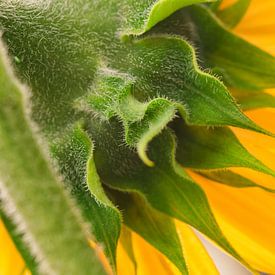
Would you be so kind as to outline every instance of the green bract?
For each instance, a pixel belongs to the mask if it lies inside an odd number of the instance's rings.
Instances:
[[[240,143],[227,126],[239,127],[271,135],[251,121],[241,110],[274,105],[274,98],[262,91],[275,86],[275,61],[273,57],[233,34],[229,29],[238,23],[250,2],[240,0],[231,8],[221,12],[216,4],[201,0],[161,0],[157,1],[111,0],[51,0],[43,1],[13,0],[0,0],[1,57],[0,62],[0,186],[2,218],[32,274],[106,274],[95,252],[89,248],[88,239],[101,244],[115,273],[116,267],[116,249],[122,222],[149,242],[170,259],[183,274],[189,274],[173,219],[177,218],[199,230],[248,267],[224,236],[215,219],[203,190],[188,175],[182,167],[187,167],[220,183],[238,187],[262,187],[245,178],[228,171],[210,171],[234,167],[247,167],[274,176],[274,172],[251,155]],[[134,263],[129,233],[123,231],[122,241]]]
[[[23,109],[23,95],[19,92],[24,90],[13,77],[3,57],[3,49],[1,49],[0,72],[0,92],[1,104],[0,119],[1,123],[0,144],[1,160],[0,158],[1,176],[1,207],[8,216],[12,218],[22,234],[25,241],[31,252],[35,256],[42,273],[51,274],[57,272],[61,274],[78,273],[81,266],[82,274],[90,274],[89,270],[97,274],[105,274],[95,254],[88,246],[87,238],[91,237],[72,201],[62,189],[59,181],[50,167],[46,158],[39,147],[34,134],[31,130]],[[35,271],[36,265],[31,261],[28,266]],[[80,255],[75,262],[70,260],[76,255]],[[27,262],[30,257],[26,257]]]

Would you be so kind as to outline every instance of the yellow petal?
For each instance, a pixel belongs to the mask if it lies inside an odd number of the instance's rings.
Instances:
[[[2,221],[0,219],[0,274],[3,275],[17,275],[22,274],[25,268],[25,265],[23,260],[17,250],[4,225]]]
[[[117,274],[120,275],[135,275],[135,267],[133,263],[127,254],[125,250],[120,242],[118,242],[117,251]]]
[[[201,242],[190,227],[183,223],[176,220],[176,225],[180,238],[184,253],[185,260],[186,260],[189,272],[190,275],[202,275],[206,274],[217,275],[220,273],[217,270],[215,265],[205,249]]]
[[[247,115],[258,124],[262,127],[270,131],[271,132],[275,133],[275,123],[274,119],[275,115],[275,109],[269,108],[264,108],[266,109],[262,109],[247,111],[246,114]]]
[[[150,275],[154,274],[161,275],[179,275],[181,274],[175,266],[163,255],[138,235],[134,233],[132,235],[133,239],[133,243],[134,253],[136,258],[137,264],[137,275]]]
[[[275,96],[275,89],[269,89],[264,92],[266,92],[274,96]]]
[[[232,128],[232,129],[240,141],[247,149],[247,150],[266,165],[275,171],[275,138],[271,137],[250,131],[242,129],[236,128]],[[259,125],[264,128],[271,132],[275,133],[275,109],[265,108],[267,109],[260,109],[246,112],[247,117],[248,116]],[[253,171],[249,169],[243,168],[234,168],[230,169],[250,179],[263,186],[273,189],[275,189],[275,178],[270,176]]]
[[[251,0],[251,3],[245,15],[240,23],[235,27],[234,32],[246,40],[255,45],[259,47],[273,55],[275,55],[275,1],[273,0],[266,0],[262,1],[258,0]],[[222,9],[228,6],[237,1],[229,0],[224,0],[222,4]]]
[[[192,177],[199,183],[206,193],[215,216],[224,234],[240,255],[254,268],[263,272],[274,274],[275,272],[275,195],[261,190],[257,188],[247,188],[243,189],[235,188],[213,182],[191,172]]]

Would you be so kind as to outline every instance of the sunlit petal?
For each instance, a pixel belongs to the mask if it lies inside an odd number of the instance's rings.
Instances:
[[[187,263],[188,269],[190,275],[198,275],[209,274],[214,275],[219,274],[212,260],[205,249],[201,242],[190,227],[182,222],[176,221],[176,224],[180,238],[183,249],[185,259]]]
[[[235,133],[242,144],[254,155],[268,166],[274,170],[275,170],[275,139],[272,137],[241,129],[233,128],[234,133]],[[247,112],[246,113],[249,117],[259,125],[270,132],[275,133],[275,124],[274,120],[275,114],[275,109],[260,109]]]
[[[155,249],[138,235],[133,232],[133,245],[137,263],[137,275],[150,275],[154,274],[163,275],[179,275],[181,274],[173,264],[165,257],[159,252]]]
[[[205,179],[191,172],[193,178],[199,183],[206,193],[214,213],[221,228],[225,235],[240,255],[253,267],[261,271],[269,273],[275,273],[275,233],[274,229],[275,225],[275,195],[261,190],[257,188],[246,188],[244,189],[234,188]]]
[[[117,274],[120,275],[135,275],[135,267],[133,263],[127,254],[125,250],[120,242],[118,242],[117,251]]]
[[[0,219],[0,248],[1,246],[0,253],[0,274],[3,275],[17,275],[22,274],[25,268],[25,264],[13,243],[2,221]]]
[[[269,136],[238,128],[232,128],[232,129],[240,141],[247,149],[250,152],[269,167],[275,171],[275,139]],[[273,133],[275,133],[275,122],[273,121],[275,116],[275,110],[269,108],[247,111],[246,113],[249,117],[259,125]],[[269,188],[275,189],[275,181],[274,177],[273,177],[256,172],[246,168],[234,168],[230,169],[254,181],[258,184],[262,185]]]

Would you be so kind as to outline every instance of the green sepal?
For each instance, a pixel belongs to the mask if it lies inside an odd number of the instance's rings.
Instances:
[[[143,197],[138,194],[132,193],[113,192],[114,200],[117,203],[123,214],[123,219],[125,224],[134,231],[141,236],[148,242],[167,257],[171,262],[175,264],[182,274],[188,274],[188,270],[184,259],[181,245],[174,222],[170,217],[156,210],[149,205]]]
[[[60,141],[55,143],[52,147],[52,152],[53,156],[57,161],[59,169],[65,180],[65,183],[71,194],[76,200],[83,216],[90,225],[90,229],[95,238],[95,241],[103,246],[104,251],[109,260],[112,267],[116,270],[116,249],[121,227],[121,215],[119,211],[111,202],[106,195],[101,185],[96,169],[93,158],[93,144],[90,139],[79,124],[68,134]]]
[[[32,113],[41,128],[50,136],[56,134],[62,136],[66,127],[79,119],[79,113],[72,108],[76,99],[87,93],[94,80],[94,76],[101,59],[117,71],[132,74],[137,80],[137,99],[142,103],[160,95],[182,105],[181,113],[190,123],[208,125],[224,125],[228,124],[246,128],[255,129],[254,125],[241,114],[235,103],[226,90],[215,78],[205,74],[197,73],[195,64],[194,52],[187,47],[177,38],[164,39],[160,38],[153,39],[144,47],[140,47],[141,53],[137,49],[137,44],[144,46],[143,42],[134,43],[129,39],[129,44],[119,40],[119,31],[123,30],[120,20],[123,14],[117,6],[118,1],[84,1],[80,3],[71,0],[64,5],[60,1],[48,6],[39,1],[33,5],[23,5],[22,1],[14,8],[9,1],[1,4],[1,28],[5,29],[5,40],[9,46],[9,50],[17,66],[20,76],[29,83],[33,91],[32,102],[33,106]],[[195,211],[187,211],[187,218],[183,212],[187,207],[186,198],[182,199],[186,191],[190,195],[189,206],[193,204],[193,190],[195,205],[204,206],[206,215],[200,215],[197,222],[199,229],[212,237],[234,254],[215,226],[215,222],[211,225],[214,229],[209,231],[207,222],[213,223],[213,218],[205,197],[192,181],[183,173],[177,165],[172,172],[164,165],[168,172],[168,177],[188,185],[177,197],[175,204],[161,207],[167,213],[172,213],[196,225],[197,217]],[[129,150],[131,156],[125,155],[123,150],[128,150],[123,139],[119,139],[114,148],[108,144],[113,142],[104,131],[104,122],[98,128],[96,140],[97,152],[104,149],[107,157],[118,161],[112,166],[106,166],[105,169],[111,169],[110,173],[120,177],[127,171],[125,180],[139,172],[145,170],[149,184],[153,182],[155,177],[154,172],[158,171],[156,178],[161,180],[161,188],[165,189],[166,177],[159,172],[157,167],[149,173],[133,152]],[[94,183],[95,167],[93,160],[88,160],[88,166],[90,190],[99,185],[97,175]],[[96,158],[97,166],[101,168],[101,177],[107,179],[102,170],[102,165],[106,159],[99,154]],[[177,186],[172,184],[172,191],[168,192],[166,199],[173,193],[177,193]],[[104,194],[100,188],[97,197],[104,201]],[[156,205],[161,205],[162,200],[154,201],[153,194],[149,197]],[[89,121],[87,128],[96,123],[97,117]],[[170,164],[171,155],[166,156],[166,161],[162,159],[163,163]],[[229,106],[229,113],[224,113],[225,106]],[[210,91],[210,96],[203,96],[205,91]],[[177,204],[181,205],[181,215],[177,209]],[[168,60],[167,52],[171,53],[171,61]],[[142,183],[143,178],[138,177],[137,181]],[[163,144],[157,149],[162,152]],[[162,50],[161,60],[157,60]],[[161,157],[161,153],[156,154],[156,158]],[[147,47],[147,53],[141,52]],[[152,188],[158,188],[155,183]],[[201,110],[208,110],[201,114]],[[159,189],[159,196],[163,193]],[[165,13],[165,4],[162,9]],[[162,47],[159,52],[159,43]],[[181,62],[176,61],[181,57]],[[192,100],[198,95],[197,100]],[[108,181],[113,181],[111,176]],[[176,49],[172,48],[175,43]]]
[[[223,80],[231,86],[242,89],[260,90],[275,87],[275,58],[271,55],[254,46],[230,32],[219,22],[211,12],[204,8],[197,6],[189,9],[188,13],[191,19],[196,26],[196,30],[201,42],[199,46],[200,50],[211,67],[219,67],[223,73]]]
[[[161,37],[149,37],[129,42],[130,53],[128,59],[137,61],[127,68],[131,74],[122,73],[112,69],[103,69],[99,71],[89,94],[85,99],[95,114],[107,119],[117,116],[124,126],[126,144],[137,148],[140,157],[148,166],[153,166],[153,162],[148,157],[146,153],[148,144],[174,117],[177,109],[188,124],[200,125],[231,125],[251,129],[260,132],[267,133],[251,121],[242,113],[224,85],[214,77],[200,70],[196,61],[194,50],[188,43],[177,37],[159,36]],[[170,81],[167,75],[167,67],[173,77]],[[141,71],[139,64],[144,64]],[[173,83],[173,79],[179,80]]]
[[[251,0],[237,0],[237,1],[228,7],[224,9],[216,11],[216,15],[220,18],[225,25],[230,28],[234,28],[241,20],[245,14],[251,2]]]
[[[17,9],[10,7],[7,3],[3,4],[3,18],[1,18],[1,26],[5,29],[4,38],[9,47],[10,53],[16,62],[16,67],[20,76],[32,87],[32,116],[47,136],[51,139],[52,135],[63,135],[63,129],[79,120],[79,112],[73,108],[77,100],[86,95],[94,85],[95,76],[99,69],[104,64],[118,72],[132,76],[135,81],[135,96],[137,100],[143,103],[155,98],[162,98],[178,104],[182,107],[177,108],[188,123],[200,125],[231,125],[255,130],[261,132],[265,132],[258,127],[242,113],[224,85],[218,79],[200,70],[197,63],[194,49],[180,37],[163,36],[142,38],[138,40],[131,38],[126,41],[121,41],[116,34],[121,27],[116,15],[119,9],[115,4],[112,10],[105,7],[110,5],[105,2],[98,6],[94,1],[87,3],[87,10],[98,10],[94,13],[79,13],[79,8],[72,1],[62,9],[62,5],[54,5],[43,9],[39,4],[30,12],[34,15],[28,18],[28,8],[19,5]],[[35,45],[32,49],[32,54],[28,54],[21,48],[28,48],[30,44]],[[104,26],[97,26],[105,16]],[[80,25],[72,23],[76,21],[83,23]],[[42,24],[43,28],[38,27]]]
[[[148,0],[144,0],[136,1],[132,0],[130,1],[122,1],[122,7],[121,9],[126,19],[126,23],[122,32],[123,35],[140,35],[144,33],[150,29],[159,22],[163,20],[172,14],[176,11],[187,6],[199,3],[207,2],[211,2],[214,0]]]
[[[147,165],[151,166],[155,165],[148,157],[146,153],[148,144],[156,135],[160,133],[167,124],[174,118],[176,111],[176,104],[164,98],[155,98],[147,102],[141,102],[136,99],[133,94],[134,84],[134,79],[124,74],[120,74],[114,71],[105,69],[107,70],[101,71],[96,79],[94,87],[91,93],[86,100],[91,108],[99,115],[103,116],[103,119],[109,119],[114,116],[117,116],[121,121],[123,123],[125,135],[125,141],[127,145],[137,148],[137,151],[140,157]]]
[[[208,128],[197,126],[188,126],[182,121],[178,120],[172,125],[178,138],[177,159],[183,166],[199,170],[204,169],[217,169],[231,167],[246,167],[270,175],[275,176],[275,172],[266,166],[249,153],[229,128],[223,127]]]
[[[229,170],[216,170],[214,171],[200,171],[199,174],[209,179],[219,183],[238,188],[257,187],[262,189],[266,191],[274,193],[275,192],[275,188],[273,189],[267,188],[259,184],[258,184],[251,180],[247,178]]]
[[[186,120],[188,124],[195,125],[215,126],[228,125],[249,129],[263,133],[270,134],[258,126],[242,113],[235,101],[227,89],[218,79],[211,75],[200,70],[196,60],[195,52],[192,46],[181,38],[168,35],[155,36],[157,35],[134,41],[129,58],[135,60],[134,64],[128,68],[131,73],[136,79],[135,86],[136,92],[140,97],[144,94],[150,97],[164,97],[177,103],[177,107],[182,117]],[[144,64],[140,71],[140,63]]]
[[[275,87],[275,57],[265,52],[232,33],[224,25],[209,9],[201,5],[189,7],[174,14],[167,19],[156,26],[151,32],[161,34],[170,34],[179,35],[191,41],[198,50],[199,57],[204,62],[200,63],[206,68],[214,68],[215,70],[226,84],[235,88],[247,90],[261,90]]]
[[[73,274],[106,274],[95,252],[88,246],[88,240],[92,236],[87,232],[82,218],[74,207],[74,201],[65,193],[44,152],[39,141],[32,128],[33,125],[27,117],[25,108],[26,104],[27,89],[16,80],[8,63],[2,43],[0,43],[0,98],[1,102],[0,115],[0,174],[1,206],[4,212],[15,224],[31,253],[37,259],[39,271],[46,273]]]
[[[124,147],[120,146],[121,138],[119,134],[119,124],[113,120],[103,126],[102,124],[97,126],[94,124],[89,130],[94,137],[97,145],[94,155],[99,174],[104,183],[114,189],[122,191],[140,193],[149,203],[155,209],[174,218],[180,219],[194,227],[213,240],[228,252],[238,259],[242,261],[239,256],[224,237],[217,224],[208,203],[207,198],[203,190],[184,173],[183,169],[176,163],[174,158],[175,148],[175,141],[174,137],[168,129],[165,130],[150,143],[148,155],[155,163],[155,167],[148,167],[142,162],[134,152]],[[109,141],[108,148],[104,148],[104,139]],[[97,127],[101,127],[101,134],[98,133]],[[111,156],[117,156],[115,159]]]

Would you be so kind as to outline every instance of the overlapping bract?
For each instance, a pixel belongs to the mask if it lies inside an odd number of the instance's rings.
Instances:
[[[121,226],[121,214],[115,205],[124,212],[126,225],[138,233],[170,259],[184,275],[189,273],[173,223],[166,215],[183,221],[198,229],[247,266],[223,235],[213,215],[204,192],[183,170],[177,161],[185,167],[202,170],[226,168],[234,166],[248,167],[271,175],[275,173],[256,159],[242,146],[226,126],[240,127],[272,135],[258,126],[245,116],[225,85],[217,78],[199,68],[210,68],[228,85],[244,108],[258,106],[270,104],[262,90],[274,86],[274,58],[232,34],[216,17],[207,5],[191,7],[172,14],[180,8],[203,1],[99,1],[83,1],[30,3],[23,1],[0,2],[0,27],[4,32],[3,37],[18,77],[29,85],[33,95],[30,100],[31,116],[46,139],[58,170],[63,177],[64,186],[68,189],[86,222],[91,225],[90,231],[103,248],[114,270],[116,265],[115,252]],[[227,172],[216,174],[210,171],[200,173],[224,184],[232,183],[232,177],[243,186],[258,186],[245,179]],[[22,129],[16,124],[9,123],[9,117],[15,119],[16,108],[22,110],[22,104],[16,102],[16,96],[10,100],[16,105],[1,122],[3,129],[8,127],[11,135],[15,135],[20,129],[32,135],[28,128]],[[235,25],[239,18],[230,16],[230,10],[217,15],[229,26]],[[8,143],[0,147],[6,161],[17,156]],[[4,100],[11,91],[4,85],[8,78],[3,72],[1,90]],[[31,198],[26,205],[20,205],[22,212],[36,207],[37,200]],[[18,160],[26,163],[29,148],[20,146],[23,153]],[[53,209],[48,209],[53,221],[61,214]],[[43,212],[40,216],[33,218],[33,224],[37,223],[47,215]],[[200,59],[198,64],[194,48],[190,45],[195,45]],[[64,244],[56,242],[57,246],[64,251]],[[14,139],[14,144],[21,144],[21,138]],[[45,230],[53,235],[58,229],[58,223],[52,232]],[[45,191],[44,198],[51,198],[51,194]],[[170,236],[171,246],[164,246]],[[34,184],[30,188],[31,194],[36,190]],[[0,171],[2,176],[5,166],[1,164]],[[54,261],[54,255],[49,255],[49,261]],[[38,233],[37,241],[43,240]],[[240,18],[242,10],[238,6]],[[30,144],[36,142],[30,138]]]

